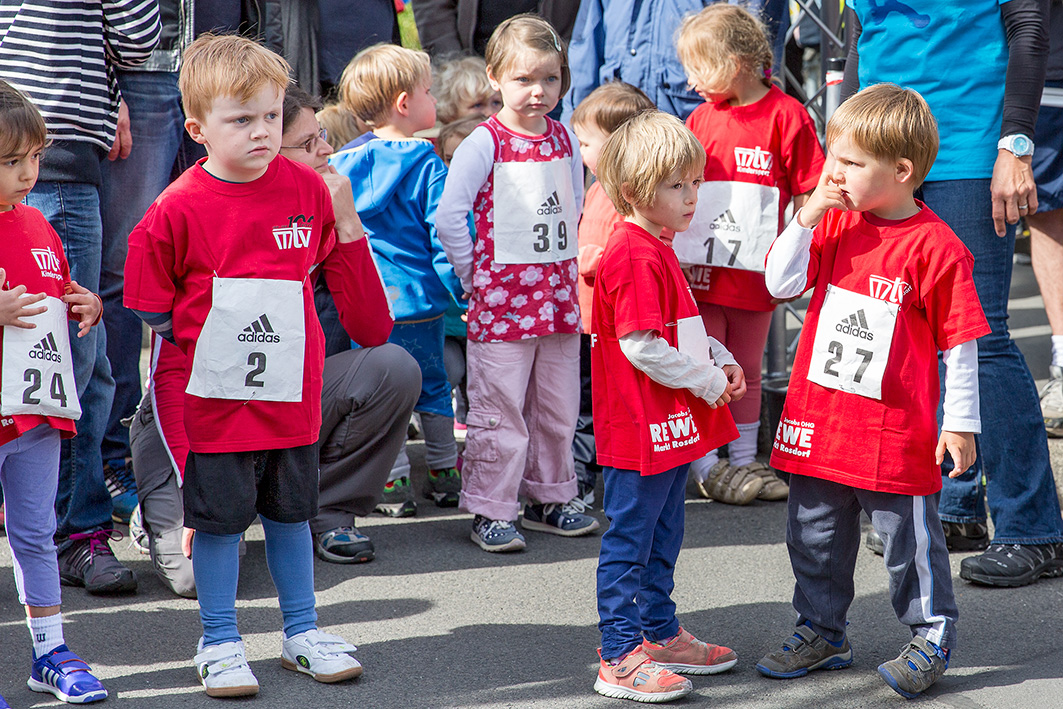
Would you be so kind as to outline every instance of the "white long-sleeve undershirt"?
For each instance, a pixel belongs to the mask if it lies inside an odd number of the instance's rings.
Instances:
[[[946,369],[942,427],[943,431],[981,433],[980,427],[977,342],[972,340],[961,344],[944,352],[943,357]],[[766,285],[773,297],[786,299],[797,296],[806,291],[813,231],[800,225],[796,214],[773,244],[767,258],[765,272]]]
[[[478,193],[493,171],[495,150],[494,139],[487,128],[478,126],[455,150],[446,180],[443,193],[436,211],[436,224],[438,235],[448,259],[466,292],[472,293],[473,255],[473,241],[468,222],[468,214],[473,208]],[[581,210],[583,199],[583,170],[578,141],[573,133],[566,128],[572,150],[571,162],[572,174],[572,185],[575,195],[575,203]],[[494,205],[495,209],[505,209],[506,205]],[[579,222],[577,214],[571,224]]]
[[[633,332],[619,338],[619,345],[624,355],[633,366],[659,384],[674,389],[688,389],[697,396],[714,404],[726,390],[727,378],[721,367],[737,363],[730,352],[714,338],[709,337],[710,356],[716,366],[707,366],[694,358],[672,346],[652,330],[643,330]]]

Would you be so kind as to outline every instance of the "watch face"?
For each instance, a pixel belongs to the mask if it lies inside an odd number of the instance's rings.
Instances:
[[[1012,151],[1018,155],[1025,155],[1031,152],[1032,145],[1030,140],[1024,135],[1018,135],[1013,138],[1012,143]]]

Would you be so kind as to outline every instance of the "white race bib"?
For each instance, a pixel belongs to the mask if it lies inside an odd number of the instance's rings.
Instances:
[[[578,252],[577,235],[578,213],[572,188],[571,157],[545,162],[504,162],[495,164],[493,175],[494,197],[494,260],[501,264],[529,264],[554,263],[577,257]]]
[[[826,387],[880,400],[883,375],[888,361],[899,305],[847,290],[828,284],[827,291],[819,316],[809,367],[808,380]]]
[[[705,365],[712,365],[708,337],[704,327],[704,322],[700,316],[693,316],[677,320],[677,334],[678,350],[694,359],[698,362]]]
[[[47,311],[38,315],[21,318],[36,325],[32,330],[10,326],[3,328],[2,388],[0,392],[0,415],[37,415],[61,417],[77,420],[82,414],[76,388],[71,355],[67,305],[57,298],[49,296],[35,306],[46,305]]]
[[[214,277],[212,304],[196,346],[187,393],[204,398],[293,402],[301,401],[306,337],[301,282],[293,280],[225,278]]]
[[[779,207],[780,193],[778,188],[742,182],[707,181],[700,185],[695,213],[690,225],[686,231],[676,233],[673,245],[680,263],[688,265],[708,265],[763,272],[765,256],[779,232]]]

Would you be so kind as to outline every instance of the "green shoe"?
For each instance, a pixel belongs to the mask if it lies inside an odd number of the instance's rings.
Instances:
[[[375,511],[386,516],[400,518],[416,516],[416,505],[413,498],[413,491],[408,477],[404,476],[386,484],[380,499],[375,507]]]
[[[443,508],[458,507],[461,488],[461,473],[454,467],[444,469],[430,470],[427,477],[427,485],[424,492],[425,498],[433,500],[438,507]]]

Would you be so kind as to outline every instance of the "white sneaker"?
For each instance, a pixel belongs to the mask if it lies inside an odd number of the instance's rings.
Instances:
[[[355,651],[356,647],[346,642],[343,638],[313,629],[284,639],[282,646],[282,666],[287,669],[301,672],[309,675],[319,682],[332,683],[361,676],[363,669],[361,664],[347,653]]]
[[[201,637],[194,661],[200,681],[204,685],[207,695],[213,697],[224,697],[245,696],[257,694],[259,690],[259,684],[247,663],[243,641],[230,642],[204,647]]]

